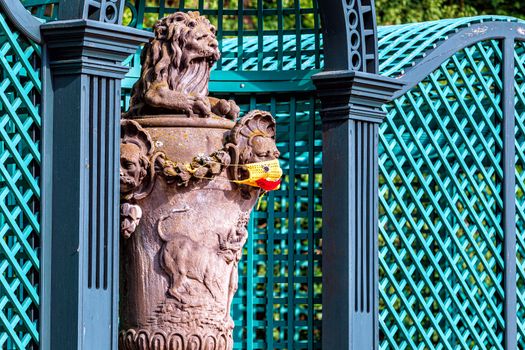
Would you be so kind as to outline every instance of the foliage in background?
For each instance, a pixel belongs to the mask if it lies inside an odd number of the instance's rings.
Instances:
[[[480,15],[506,15],[521,18],[525,18],[525,2],[522,0],[398,0],[394,1],[390,0],[375,0],[378,20],[378,23],[385,25],[428,21],[449,18],[455,18]]]
[[[505,15],[525,19],[525,1],[521,0],[395,0],[375,0],[378,23],[382,25],[400,24],[480,15]],[[191,7],[198,8],[200,1],[205,9],[216,9],[220,0],[165,0],[164,3],[167,9],[176,9],[182,6],[186,8]],[[298,21],[292,15],[285,15],[282,22],[283,29],[294,29],[298,22],[304,28],[312,28],[314,20],[312,14],[306,14]],[[282,0],[283,8],[306,7],[311,7],[312,0]],[[264,17],[263,27],[267,30],[277,30],[279,26],[277,16],[268,15]],[[42,8],[43,12],[37,17],[53,17],[53,5],[59,0],[44,0],[47,5]],[[246,16],[243,20],[244,28],[250,30],[258,30],[257,16]],[[224,30],[236,30],[238,23],[237,17],[225,15],[224,20]],[[145,16],[143,26],[150,29],[159,17],[149,13]],[[239,0],[221,0],[224,9],[239,9]],[[263,0],[263,9],[272,9],[277,7],[278,0]],[[257,9],[257,0],[243,0],[243,8],[248,9]],[[124,25],[129,24],[132,16],[131,11],[127,8],[124,15]],[[160,0],[146,0],[147,6],[159,7]],[[35,1],[29,0],[20,0],[28,6]],[[34,13],[41,7],[32,8]]]
[[[299,19],[293,14],[284,14],[281,25],[278,20],[278,16],[273,14],[263,16],[263,26],[264,30],[279,30],[277,29],[291,30],[295,29],[299,26],[303,28],[314,28],[314,19],[312,14],[303,14]],[[165,7],[169,10],[174,10],[181,7],[198,9],[200,4],[205,9],[217,9],[219,0],[165,0]],[[281,2],[283,8],[291,9],[300,8],[312,8],[312,0],[284,0],[280,1],[272,0],[263,0],[263,10],[277,9]],[[223,15],[223,30],[229,31],[238,29],[238,17],[233,15]],[[245,15],[243,19],[243,29],[248,31],[253,30],[258,30],[259,25],[257,16],[251,15]],[[146,12],[143,25],[146,28],[151,28],[158,19],[158,15]],[[239,9],[239,0],[222,0],[222,8],[228,10],[235,10]],[[258,0],[243,0],[242,6],[244,10],[254,10],[258,9]],[[123,21],[125,25],[131,21],[131,13],[128,8],[124,14]],[[159,0],[146,0],[146,6],[159,7]],[[208,16],[212,23],[216,24],[216,16]]]
[[[455,18],[482,15],[505,15],[525,19],[525,1],[521,0],[394,0],[375,0],[378,21],[379,25],[387,25],[429,21],[450,18]],[[278,30],[280,25],[285,30],[294,29],[299,25],[303,28],[313,28],[314,19],[312,14],[305,14],[299,19],[292,14],[283,16],[282,25],[278,21],[278,17],[274,15],[265,15],[262,24],[264,30]],[[216,9],[220,0],[186,0],[183,4],[185,8],[193,7],[197,9],[201,1],[204,9]],[[282,0],[283,8],[293,9],[297,6],[304,8],[311,8],[313,0]],[[257,16],[246,15],[243,19],[243,30],[258,30],[259,25]],[[238,17],[225,15],[223,19],[223,30],[238,30]],[[154,14],[148,12],[145,16],[143,25],[146,29],[152,27],[159,17]],[[239,0],[222,0],[223,8],[235,10],[239,8]],[[242,0],[244,10],[257,9],[258,0]],[[181,5],[181,0],[165,0],[166,9],[178,9]],[[276,9],[279,1],[273,0],[263,0],[263,9]],[[147,6],[159,7],[159,0],[147,0]],[[127,10],[124,16],[124,24],[129,23],[132,14]],[[217,20],[210,16],[212,21]]]

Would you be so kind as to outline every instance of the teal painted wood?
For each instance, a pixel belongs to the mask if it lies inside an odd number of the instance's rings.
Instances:
[[[381,143],[380,212],[381,276],[381,349],[439,349],[502,348],[506,329],[503,307],[505,301],[503,244],[502,113],[501,51],[497,41],[487,41],[460,51],[407,93],[388,106],[388,122],[380,128]],[[308,128],[290,125],[299,113],[309,110],[309,116],[317,114],[317,109],[310,86],[301,86],[312,70],[323,68],[322,42],[315,29],[285,28],[285,15],[295,15],[297,8],[285,9],[279,0],[274,8],[246,9],[241,3],[232,8],[204,8],[204,2],[179,2],[179,5],[215,16],[222,38],[221,45],[227,54],[212,76],[212,90],[216,93],[235,93],[243,103],[243,110],[258,107],[277,111],[284,108],[280,138],[295,136],[295,146],[283,143],[280,148],[293,150],[288,166],[301,159],[310,159],[305,169],[309,179],[297,178],[292,189],[287,187],[267,198],[262,211],[254,215],[251,234],[241,270],[243,277],[234,309],[238,326],[236,348],[258,349],[275,348],[319,348],[320,310],[320,243],[310,244],[321,239],[320,214],[301,213],[295,208],[303,192],[320,212],[320,144],[317,119],[309,117]],[[509,18],[485,16],[481,17],[379,28],[380,73],[391,77],[408,76],[414,62],[420,60],[445,39],[452,39],[457,32],[477,23],[518,21]],[[523,89],[518,89],[516,119],[517,189],[518,315],[523,315],[523,259],[524,253],[521,204],[523,152],[521,148]],[[289,251],[289,240],[294,239],[294,249],[309,256],[305,265],[308,297],[296,290],[292,295],[289,284],[302,280],[288,274],[290,261],[297,267],[299,259],[281,253]],[[281,14],[276,30],[256,29],[237,31],[245,25],[238,13],[252,16]],[[176,10],[159,1],[159,7],[129,6],[129,10],[147,26],[147,19]],[[308,224],[308,242],[297,238],[286,227],[292,218]],[[516,55],[517,64],[516,85],[521,87],[523,78],[523,47],[518,45]],[[310,309],[306,317],[298,310],[298,321],[283,317],[290,314],[290,301]],[[524,347],[524,327],[520,316],[518,323],[519,346]],[[290,336],[290,327],[305,324],[304,328]],[[124,86],[129,87],[135,78],[132,72]],[[294,100],[290,94],[299,90],[303,92]],[[277,90],[289,92],[280,96],[273,94]],[[229,23],[238,27],[228,29]]]
[[[516,173],[516,234],[517,244],[516,248],[517,256],[517,305],[518,349],[525,349],[525,56],[525,42],[519,41],[515,43],[515,52],[514,57],[516,66],[515,75],[515,87],[516,91],[515,104],[515,125]]]
[[[502,164],[503,172],[503,202],[502,219],[504,235],[504,257],[505,257],[503,282],[505,290],[504,310],[503,311],[505,328],[504,339],[504,346],[506,350],[517,350],[517,258],[516,245],[517,241],[516,234],[516,195],[515,191],[516,177],[515,158],[516,154],[515,143],[515,60],[514,56],[515,46],[515,37],[504,38],[501,45],[503,58],[502,85],[502,105],[503,119],[502,126],[503,148]]]
[[[52,239],[46,259],[51,259],[48,274],[52,277],[46,300],[52,305],[46,336],[47,343],[41,345],[50,349],[117,349],[118,316],[119,222],[119,183],[118,179],[120,134],[120,81],[128,70],[120,63],[151,37],[151,33],[107,23],[82,19],[47,23],[41,27],[49,60],[51,84],[52,131],[47,136],[52,138],[52,166],[45,175],[51,177],[52,194],[43,199],[50,211]],[[79,39],[72,42],[71,37]]]
[[[502,240],[504,232],[502,218],[503,202],[502,135],[502,54],[499,41],[493,40],[480,43],[459,52],[446,61],[442,66],[406,94],[387,106],[388,117],[380,132],[380,263],[383,277],[380,290],[383,308],[381,312],[382,348],[469,349],[475,347],[482,349],[503,349],[503,337],[505,326],[503,312],[504,295],[503,282],[504,261]]]
[[[39,309],[40,305],[39,286],[40,263],[38,250],[41,230],[40,219],[40,173],[41,155],[39,135],[42,121],[40,110],[42,87],[40,72],[41,47],[25,37],[7,17],[4,12],[0,10],[0,249],[0,349],[25,349],[36,348],[39,343]]]
[[[55,20],[58,18],[58,9],[60,0],[21,0],[21,3],[36,17],[46,20],[46,21]]]
[[[378,349],[378,288],[377,225],[378,221],[377,202],[377,192],[378,126],[386,115],[381,109],[382,105],[392,99],[393,95],[404,86],[400,81],[375,74],[344,70],[319,73],[313,77],[322,104],[321,115],[323,126],[323,225],[323,337],[322,346],[329,349],[370,350]]]
[[[461,29],[465,28],[477,23],[498,22],[519,22],[519,20],[510,17],[498,16],[480,16],[455,19],[451,19],[429,22],[383,27],[379,27],[379,70],[380,74],[394,77],[398,77],[403,75],[419,61],[435,48],[442,42],[449,39]]]
[[[278,147],[281,152],[282,166],[285,174],[281,188],[264,197],[260,209],[253,214],[250,233],[244,258],[239,268],[241,284],[233,305],[233,317],[236,322],[235,349],[321,349],[321,343],[321,185],[321,143],[320,122],[315,99],[306,95],[295,98],[290,96],[272,97],[251,95],[237,98],[243,111],[256,108],[269,110],[276,116],[278,124]]]
[[[363,1],[359,0],[346,1],[336,0],[322,0],[319,4],[325,25],[324,32],[326,64],[325,69],[329,71],[333,71],[344,70],[365,72],[374,74],[378,73],[378,46],[375,4],[374,0],[367,0]]]
[[[32,41],[36,43],[41,44],[41,40],[40,29],[41,21],[37,18],[31,15],[24,7],[20,2],[12,2],[8,3],[6,0],[2,0],[0,3],[0,9],[6,16],[25,37]]]

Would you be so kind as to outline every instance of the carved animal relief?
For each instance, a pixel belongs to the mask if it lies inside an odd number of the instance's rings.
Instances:
[[[242,249],[248,238],[247,224],[253,207],[263,192],[278,188],[282,173],[278,161],[279,153],[275,144],[275,121],[268,112],[251,111],[235,122],[228,119],[238,117],[239,109],[234,102],[208,97],[208,84],[210,68],[220,56],[213,26],[203,17],[194,13],[176,13],[160,20],[155,27],[155,37],[144,50],[141,78],[135,87],[130,109],[121,123],[121,234],[121,331],[119,339],[119,349],[198,350],[228,350],[233,348],[232,332],[234,323],[230,316],[231,303],[238,287],[238,264],[242,256]]]

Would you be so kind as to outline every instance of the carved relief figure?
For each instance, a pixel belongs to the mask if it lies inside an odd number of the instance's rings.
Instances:
[[[221,261],[220,253],[209,247],[204,246],[200,243],[195,241],[183,233],[179,232],[169,236],[163,232],[162,223],[174,213],[188,211],[183,209],[179,211],[174,210],[169,214],[160,218],[158,225],[158,233],[164,242],[160,256],[160,265],[166,272],[170,279],[170,285],[167,292],[172,297],[184,304],[190,304],[193,306],[197,306],[206,300],[206,298],[200,298],[197,292],[191,286],[187,279],[194,280],[206,287],[213,299],[219,301],[220,295],[223,291],[218,279],[222,271],[221,272],[220,259]]]
[[[131,204],[126,202],[121,204],[121,233],[124,238],[129,238],[135,231],[140,222],[140,220],[142,217],[142,210],[140,206]]]
[[[237,118],[239,114],[239,108],[234,101],[208,97],[208,85],[211,68],[220,57],[215,27],[204,17],[197,12],[177,12],[158,21],[154,27],[155,37],[151,42],[144,47],[141,58],[142,70],[140,80],[135,84],[129,110],[125,117],[130,118],[134,116],[177,113],[206,117],[212,114],[233,119]]]
[[[225,259],[226,263],[230,265],[229,270],[229,277],[227,301],[224,318],[233,330],[234,323],[230,315],[230,311],[233,298],[238,289],[238,264],[242,256],[242,249],[247,240],[248,236],[247,224],[249,220],[250,214],[249,212],[242,212],[239,217],[236,228],[229,233],[226,241],[221,242],[220,249],[225,252],[223,255]]]
[[[246,227],[249,219],[250,212],[244,212],[240,213],[236,226],[231,229],[224,238],[220,233],[216,234],[218,238],[218,249],[213,249],[193,240],[182,232],[166,234],[162,227],[163,222],[176,213],[185,213],[190,209],[175,209],[170,213],[160,218],[158,224],[158,233],[164,243],[160,253],[161,265],[170,278],[169,295],[184,304],[193,304],[202,302],[201,298],[197,297],[198,293],[192,288],[189,279],[203,284],[215,301],[226,302],[226,309],[225,320],[233,327],[233,322],[230,318],[229,312],[234,295],[238,287],[238,264],[242,255],[242,248],[246,242],[248,235]],[[235,159],[235,164],[231,165],[233,174],[239,179],[243,191],[249,197],[259,190],[257,186],[251,186],[244,188],[242,180],[245,176],[243,167],[277,160],[279,154],[275,142],[275,120],[268,112],[260,111],[252,111],[239,120],[228,136],[229,143],[225,147],[230,153],[229,157],[220,158],[225,160],[228,167],[231,158]],[[223,290],[221,284],[217,282],[217,276],[224,275],[225,271],[229,275],[227,291]],[[179,165],[182,169],[191,168],[190,166]]]
[[[121,136],[120,159],[120,187],[123,198],[128,199],[134,198],[141,193],[144,187],[146,176],[152,172],[149,158],[152,154],[154,150],[153,144],[149,135],[138,123],[130,120],[125,120],[121,122]]]
[[[232,350],[234,321],[229,315],[233,299],[238,287],[238,267],[248,235],[247,226],[252,209],[263,192],[278,189],[282,173],[278,160],[279,154],[275,141],[276,123],[270,113],[256,110],[235,121],[240,112],[235,102],[208,97],[208,84],[211,67],[220,57],[214,28],[207,19],[194,12],[184,13],[178,12],[158,21],[154,28],[155,36],[143,50],[141,76],[134,88],[129,110],[121,124],[122,139],[120,165],[121,199],[121,229],[124,239],[121,244],[121,308],[119,350]]]
[[[129,238],[132,233],[136,230],[142,216],[142,211],[140,207],[129,202],[145,196],[147,192],[145,189],[147,176],[152,177],[152,169],[149,158],[152,154],[154,149],[153,144],[149,135],[138,123],[129,120],[121,121],[120,173],[120,190],[123,203],[121,205],[121,233],[125,238]]]

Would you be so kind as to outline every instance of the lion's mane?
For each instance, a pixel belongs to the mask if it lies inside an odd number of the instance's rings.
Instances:
[[[199,25],[206,25],[210,32],[215,34],[215,28],[208,20],[197,12],[177,12],[157,21],[153,29],[155,36],[143,49],[141,56],[141,63],[142,69],[140,78],[134,86],[130,102],[130,112],[134,109],[140,109],[145,104],[144,97],[149,88],[154,84],[164,84],[171,90],[195,95],[207,96],[210,70],[214,63],[221,57],[218,50],[210,56],[204,57],[205,53],[194,47],[188,48],[186,44],[190,38],[195,38],[195,29]],[[194,63],[192,58],[201,58]]]

